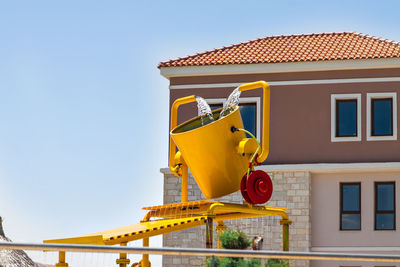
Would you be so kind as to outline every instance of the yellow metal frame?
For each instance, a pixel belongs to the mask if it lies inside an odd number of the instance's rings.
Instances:
[[[125,246],[132,241],[142,239],[144,248],[149,246],[149,237],[179,231],[203,225],[207,225],[207,247],[212,247],[212,233],[213,221],[217,224],[216,229],[220,235],[226,228],[223,221],[230,220],[269,216],[280,216],[283,234],[282,243],[282,250],[289,251],[289,227],[291,223],[285,208],[265,206],[254,206],[247,204],[237,204],[203,200],[199,201],[188,202],[188,168],[180,152],[176,152],[176,146],[172,138],[170,138],[169,151],[169,167],[172,173],[182,178],[182,203],[176,203],[142,208],[148,212],[140,223],[86,235],[70,238],[47,240],[43,243],[89,244],[104,245],[117,245]],[[261,153],[258,157],[258,162],[263,162],[267,158],[269,151],[270,98],[270,89],[268,84],[264,80],[239,86],[239,91],[246,91],[259,88],[263,88],[263,121],[262,126],[263,132]],[[171,110],[171,120],[170,125],[172,131],[177,125],[178,109],[180,105],[196,101],[195,95],[177,99],[173,104]],[[247,139],[237,145],[238,153],[252,152],[256,145],[251,139]],[[117,263],[121,267],[125,267],[130,263],[126,253],[121,253]],[[148,254],[143,254],[142,261],[131,266],[150,267]],[[65,251],[59,251],[59,262],[56,266],[65,267],[69,265],[65,262]],[[219,239],[218,248],[222,247]]]
[[[169,142],[169,167],[172,173],[182,178],[182,202],[188,202],[188,168],[186,164],[181,156],[180,152],[176,153],[176,146],[171,136]],[[171,130],[175,128],[177,124],[178,109],[180,105],[197,101],[194,95],[191,96],[185,97],[177,99],[173,104],[171,110],[171,119],[170,124]]]
[[[257,161],[261,163],[261,162],[265,161],[269,153],[269,139],[270,117],[270,88],[267,82],[263,81],[256,81],[258,82],[249,83],[239,86],[239,91],[247,91],[262,88],[263,94],[262,141],[262,148],[261,152],[258,156]],[[170,134],[169,147],[169,167],[172,173],[182,178],[182,202],[188,202],[188,167],[180,152],[176,152],[176,145]],[[171,114],[170,129],[171,131],[177,126],[178,110],[181,105],[197,101],[196,100],[196,96],[192,95],[191,96],[183,97],[175,100],[171,108]],[[249,151],[250,149],[254,153],[257,144],[254,144],[254,140],[246,138],[237,144],[237,152],[241,154]]]
[[[270,88],[267,82],[263,81],[258,81],[256,82],[244,84],[239,87],[239,91],[246,91],[261,88],[263,89],[263,110],[262,115],[263,113],[262,128],[262,151],[258,157],[258,162],[264,162],[268,156],[269,152],[269,146],[270,112]]]
[[[194,95],[193,95],[185,97],[181,98],[180,98],[174,101],[173,106],[172,104],[171,111],[170,128],[171,130],[175,128],[177,125],[178,114],[178,110],[179,106],[185,104],[197,101]],[[169,167],[171,171],[172,172],[178,176],[182,176],[182,173],[179,172],[179,165],[184,163],[182,162],[176,162],[175,158],[176,152],[176,146],[172,138],[173,137],[170,137],[169,150]]]
[[[217,223],[216,230],[221,234],[225,228],[224,221],[230,220],[269,216],[280,216],[283,233],[283,240],[282,247],[284,251],[289,251],[289,225],[291,222],[285,208],[265,206],[252,206],[248,204],[237,204],[202,200],[200,201],[161,205],[142,208],[148,212],[140,223],[117,228],[91,234],[76,237],[60,239],[46,240],[43,243],[79,244],[100,245],[117,245],[126,246],[128,242],[143,239],[143,246],[149,246],[149,238],[155,236],[197,227],[203,225],[207,225],[208,241],[208,247],[212,247],[211,230],[214,221]],[[129,260],[126,254],[121,253],[117,263],[122,267],[127,266]],[[65,252],[59,252],[60,259],[57,266],[69,266],[65,262]],[[142,260],[138,266],[150,266],[148,255],[144,254]],[[220,241],[218,247],[221,248]]]

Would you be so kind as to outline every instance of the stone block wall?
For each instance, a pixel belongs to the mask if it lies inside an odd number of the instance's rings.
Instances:
[[[289,217],[293,222],[290,228],[289,238],[291,251],[309,251],[311,247],[311,178],[309,172],[299,171],[275,171],[269,173],[273,182],[274,191],[271,200],[266,204],[269,206],[275,206],[288,208]],[[281,218],[276,216],[226,221],[224,222],[227,227],[243,230],[250,238],[260,235],[264,238],[262,250],[282,250],[282,228],[280,224]],[[163,235],[163,246],[168,247],[180,247],[205,248],[205,226]],[[177,203],[181,201],[181,179],[175,176],[167,169],[160,170],[164,175],[164,204]],[[205,259],[197,257],[183,257],[163,256],[163,266],[204,266]],[[189,174],[188,199],[190,201],[205,199],[193,177]],[[233,203],[242,203],[243,199],[239,191],[234,193],[214,200]],[[290,266],[309,266],[309,261],[293,261]],[[217,237],[214,233],[214,247],[217,248]]]

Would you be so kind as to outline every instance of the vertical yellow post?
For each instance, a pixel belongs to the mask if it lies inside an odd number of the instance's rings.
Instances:
[[[182,202],[188,202],[188,166],[185,164],[183,164],[182,167]]]
[[[207,218],[206,229],[206,248],[208,248],[212,249],[213,247],[213,219],[210,217]],[[211,258],[207,256],[206,259],[206,261],[207,263],[209,258]]]
[[[66,263],[66,255],[65,251],[59,251],[59,262],[54,266],[59,267],[68,267],[68,263]]]
[[[141,267],[150,267],[149,255],[147,254],[143,254],[141,265]],[[149,238],[143,238],[143,247],[149,247]]]
[[[282,226],[282,246],[283,251],[289,251],[289,226],[292,222],[293,221],[286,219],[284,219],[280,221],[280,223]]]
[[[206,229],[206,248],[213,248],[213,219],[209,217],[207,218]]]
[[[131,261],[127,258],[127,254],[125,253],[120,253],[120,258],[116,260],[116,263],[120,265],[120,267],[127,267],[127,266],[130,262]],[[122,246],[127,246],[127,242],[126,242],[119,244]]]
[[[223,221],[218,221],[217,224],[216,228],[218,235],[218,249],[222,249],[223,248],[222,245],[222,241],[220,237],[226,229],[227,228],[224,224]]]

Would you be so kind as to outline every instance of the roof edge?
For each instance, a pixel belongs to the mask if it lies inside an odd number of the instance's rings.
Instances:
[[[197,66],[171,67],[160,67],[160,74],[166,78],[169,79],[173,77],[198,76],[226,75],[239,74],[273,73],[286,72],[322,71],[331,70],[371,69],[384,68],[400,68],[400,58],[383,58],[381,59],[364,59],[356,60],[352,59],[346,60],[317,61],[307,62],[270,63],[262,64],[233,64],[219,65]]]

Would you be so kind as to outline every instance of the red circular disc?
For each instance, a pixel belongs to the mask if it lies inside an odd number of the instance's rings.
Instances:
[[[247,192],[247,173],[245,173],[245,174],[242,178],[240,187],[241,191],[241,193],[246,202],[250,203],[251,205],[252,203],[252,202]]]
[[[247,180],[246,185],[246,191],[248,198],[252,201],[248,203],[255,204],[263,204],[267,202],[272,197],[273,187],[271,179],[266,172],[259,170],[255,171],[251,172]]]

